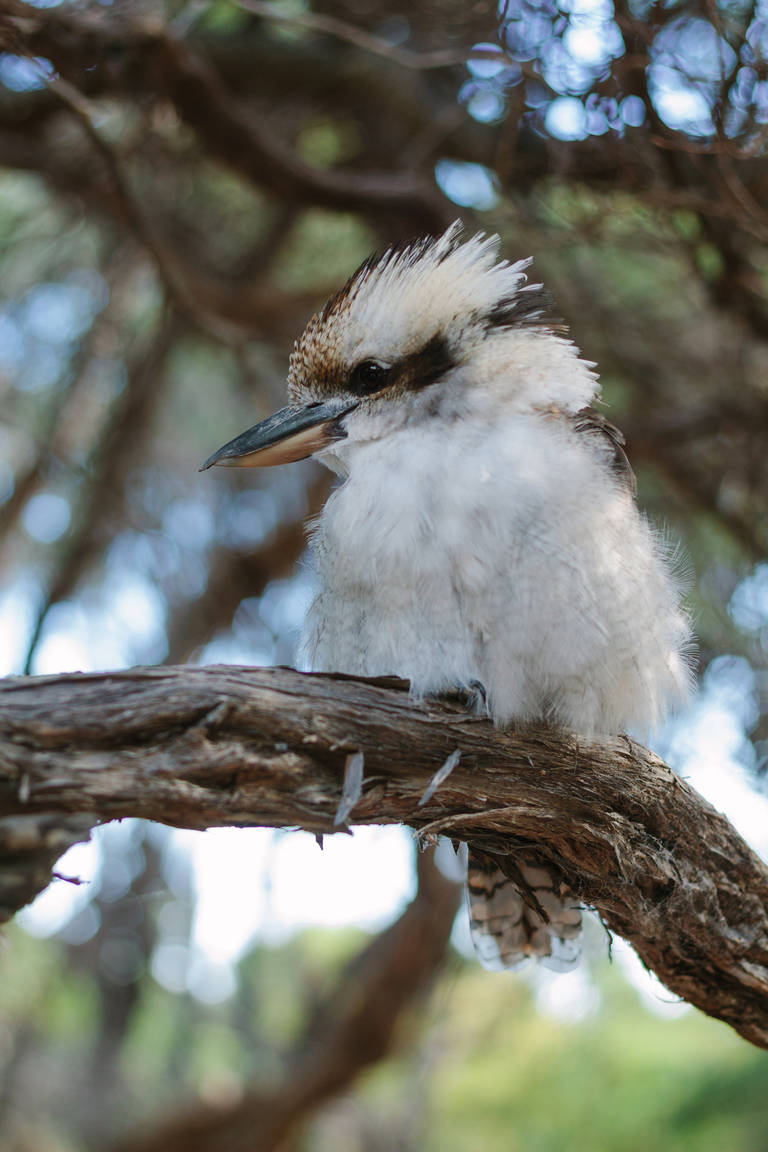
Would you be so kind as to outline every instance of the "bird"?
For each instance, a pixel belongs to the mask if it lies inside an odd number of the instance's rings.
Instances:
[[[596,366],[583,358],[554,311],[549,291],[527,277],[531,260],[503,260],[498,235],[466,236],[458,220],[437,236],[422,237],[369,257],[311,319],[289,356],[288,405],[223,446],[203,466],[267,466],[315,457],[340,477],[311,532],[310,545],[319,586],[303,632],[307,668],[365,676],[405,676],[416,699],[461,692],[501,728],[542,722],[587,737],[625,732],[647,733],[687,700],[692,688],[692,633],[676,551],[639,509],[622,433],[602,415]],[[515,968],[533,956],[561,972],[578,963],[582,906],[554,862],[532,845],[503,855],[469,852],[467,887],[472,935],[481,961],[490,968]]]

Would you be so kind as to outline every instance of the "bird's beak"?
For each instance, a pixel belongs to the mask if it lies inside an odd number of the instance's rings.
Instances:
[[[348,399],[336,398],[323,403],[313,403],[303,406],[287,406],[230,441],[211,455],[200,470],[204,470],[214,465],[234,467],[258,467],[276,465],[301,460],[327,447],[336,440],[344,438],[346,433],[341,424],[342,417],[356,406],[357,402]]]

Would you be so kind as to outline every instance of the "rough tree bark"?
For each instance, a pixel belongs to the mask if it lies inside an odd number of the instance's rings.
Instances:
[[[486,851],[514,854],[532,843],[561,871],[581,899],[599,912],[606,924],[631,942],[642,959],[673,992],[727,1023],[756,1045],[768,1048],[768,870],[726,820],[653,754],[624,737],[590,740],[544,728],[502,732],[464,710],[461,702],[414,702],[401,682],[302,674],[289,669],[210,668],[140,668],[120,673],[11,679],[0,682],[0,818],[12,821],[90,816],[93,822],[132,815],[192,829],[223,825],[299,826],[318,833],[333,832],[343,794],[352,823],[406,823],[428,837],[442,832]],[[420,804],[436,771],[458,750],[461,760],[430,797]],[[364,757],[363,785],[357,800],[351,786],[350,756],[360,751]]]

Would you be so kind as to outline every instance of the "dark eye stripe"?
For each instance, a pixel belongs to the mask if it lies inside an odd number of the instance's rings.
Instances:
[[[454,367],[456,362],[446,338],[442,334],[437,334],[417,352],[405,358],[396,365],[397,379],[406,390],[419,391],[436,382]]]

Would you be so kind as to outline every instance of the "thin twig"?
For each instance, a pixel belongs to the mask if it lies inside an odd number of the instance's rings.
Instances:
[[[183,272],[177,265],[168,248],[156,233],[155,229],[132,189],[130,179],[122,158],[101,133],[96,124],[97,114],[89,100],[64,78],[58,76],[47,80],[48,87],[74,114],[104,162],[113,184],[123,213],[137,237],[150,254],[166,287],[180,310],[198,326],[219,342],[236,345],[243,342],[243,331],[208,313],[188,289]]]
[[[452,67],[476,59],[490,59],[516,64],[501,47],[492,49],[475,46],[461,50],[451,49],[437,50],[430,52],[416,52],[393,44],[337,17],[309,11],[298,13],[285,12],[262,0],[232,0],[238,8],[271,21],[326,34],[411,70],[424,71]]]

